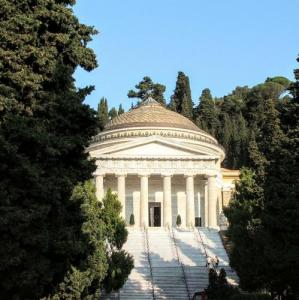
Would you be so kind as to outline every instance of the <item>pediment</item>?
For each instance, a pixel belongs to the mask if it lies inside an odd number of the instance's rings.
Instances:
[[[152,138],[141,139],[138,141],[133,141],[123,142],[116,145],[105,147],[104,148],[92,151],[91,156],[96,157],[135,157],[133,158],[142,157],[178,157],[182,158],[186,157],[211,156],[215,156],[207,151],[201,151],[197,148],[189,145],[184,145],[184,143],[176,143],[172,141],[162,139],[159,137],[154,137]]]

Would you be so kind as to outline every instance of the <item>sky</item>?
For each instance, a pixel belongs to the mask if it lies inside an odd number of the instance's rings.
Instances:
[[[264,81],[267,77],[284,76],[293,80],[293,70],[298,67],[296,58],[299,53],[299,41],[298,22],[299,0],[157,0],[78,0],[73,10],[81,23],[94,26],[99,32],[88,45],[96,52],[99,67],[89,73],[79,68],[75,72],[76,86],[95,85],[95,90],[85,101],[95,109],[101,97],[107,97],[110,108],[122,104],[127,110],[131,105],[132,99],[127,99],[127,92],[146,76],[150,76],[152,80],[166,86],[165,97],[168,101],[174,90],[178,71],[183,71],[190,79],[193,102],[196,104],[203,88],[210,88],[213,95],[219,97],[228,94],[237,86],[253,86]]]

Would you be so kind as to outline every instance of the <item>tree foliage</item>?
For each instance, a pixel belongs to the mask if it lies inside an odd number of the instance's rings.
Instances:
[[[136,90],[129,90],[128,95],[129,98],[136,98],[141,100],[142,101],[146,100],[149,96],[153,98],[160,103],[164,105],[165,105],[165,102],[164,93],[166,89],[167,88],[163,85],[158,83],[154,83],[150,77],[146,76],[145,76],[141,82],[140,82],[135,86]]]
[[[95,169],[94,163],[89,159],[85,150],[92,136],[96,134],[98,125],[95,111],[83,103],[86,95],[92,91],[91,87],[76,89],[73,77],[75,69],[79,66],[89,71],[96,67],[95,54],[86,46],[96,32],[92,27],[81,24],[73,14],[72,7],[75,1],[42,0],[38,1],[12,1],[0,0],[0,7],[0,192],[0,235],[1,239],[0,256],[0,299],[36,299],[57,293],[60,299],[86,299],[93,293],[97,294],[99,282],[104,279],[107,266],[103,252],[104,236],[102,231],[103,219],[97,220],[98,214],[87,186],[74,188],[81,182],[88,180]],[[114,224],[115,245],[119,248],[125,239],[125,232],[122,222],[118,220]],[[111,258],[105,251],[106,259]]]
[[[179,113],[188,118],[191,119],[193,118],[193,103],[192,101],[190,85],[188,76],[187,76],[182,72],[178,72],[178,74],[175,88],[174,93],[171,97],[170,103],[169,104],[169,108],[174,111]]]
[[[109,120],[108,105],[107,99],[103,97],[100,101],[98,105],[97,116],[98,114],[99,126],[99,130],[102,131]]]
[[[240,278],[241,287],[248,290],[266,289],[270,292],[273,298],[277,296],[287,299],[295,299],[299,294],[298,284],[299,280],[298,270],[299,266],[299,224],[298,220],[299,214],[299,168],[298,163],[299,159],[298,150],[299,133],[298,112],[298,72],[296,69],[295,74],[296,82],[288,86],[293,97],[289,98],[280,106],[276,105],[277,99],[285,87],[281,83],[287,84],[288,82],[276,77],[275,80],[267,80],[265,85],[253,91],[255,95],[263,94],[264,101],[255,115],[252,109],[247,111],[249,117],[254,125],[255,133],[252,132],[249,145],[249,165],[255,172],[246,169],[242,171],[240,183],[236,185],[236,193],[233,200],[225,211],[230,223],[228,232],[234,245],[231,258],[232,264],[236,269]],[[249,101],[256,101],[252,97]]]

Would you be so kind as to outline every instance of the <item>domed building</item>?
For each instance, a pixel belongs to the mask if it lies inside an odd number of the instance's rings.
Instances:
[[[175,226],[179,215],[183,226],[196,226],[217,227],[219,223],[219,217],[222,210],[223,193],[230,189],[230,182],[224,184],[221,165],[226,153],[216,139],[196,126],[193,122],[181,115],[167,109],[153,99],[148,97],[139,107],[118,116],[110,121],[102,132],[95,136],[88,149],[90,156],[96,160],[97,169],[94,174],[98,199],[102,199],[108,188],[117,193],[122,205],[122,214],[128,225],[134,216],[135,226],[155,227],[168,226]]]

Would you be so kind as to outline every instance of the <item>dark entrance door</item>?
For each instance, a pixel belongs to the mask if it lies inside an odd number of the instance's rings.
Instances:
[[[159,202],[150,202],[149,205],[149,226],[152,227],[160,227],[161,225],[161,203]]]

